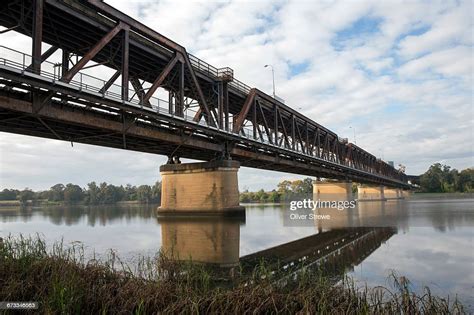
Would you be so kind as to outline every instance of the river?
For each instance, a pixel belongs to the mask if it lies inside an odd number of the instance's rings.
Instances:
[[[246,205],[246,218],[194,218],[190,217],[174,218],[155,216],[156,205],[74,206],[51,206],[23,208],[0,208],[0,237],[40,234],[49,244],[62,239],[66,245],[77,241],[82,243],[88,256],[93,252],[100,257],[112,249],[123,259],[132,264],[138,257],[154,255],[160,248],[167,249],[173,248],[182,257],[188,257],[200,261],[231,265],[243,258],[252,257],[265,250],[283,257],[309,257],[308,249],[328,241],[332,247],[323,245],[328,252],[340,253],[341,246],[350,239],[359,243],[348,246],[353,251],[340,256],[346,260],[345,268],[359,285],[387,285],[387,276],[393,271],[410,279],[415,290],[420,291],[426,284],[436,295],[457,295],[469,311],[473,312],[474,294],[474,200],[471,196],[433,195],[415,195],[408,199],[397,201],[359,203],[355,209],[341,211],[332,210],[330,219],[293,221],[288,218],[291,212],[286,205]],[[372,233],[369,243],[366,237],[368,232]]]

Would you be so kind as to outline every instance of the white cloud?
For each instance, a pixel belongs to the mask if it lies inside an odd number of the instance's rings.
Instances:
[[[473,54],[472,36],[472,1],[466,1],[327,1],[163,1],[142,0],[138,1],[114,1],[110,3],[166,36],[185,46],[187,50],[217,67],[231,66],[237,79],[268,92],[272,89],[271,72],[262,66],[270,62],[275,68],[277,94],[285,99],[288,105],[299,110],[316,121],[352,140],[350,125],[356,128],[358,144],[375,154],[406,165],[409,173],[418,174],[426,170],[431,163],[442,161],[457,168],[473,167],[472,154],[473,97],[472,92]],[[105,180],[117,183],[151,183],[157,176],[157,168],[166,158],[146,154],[80,145],[72,151],[69,144],[4,134],[0,134],[1,185],[30,186],[46,187],[57,182],[75,181],[79,173],[86,180]],[[241,187],[271,189],[282,178],[296,176],[289,174],[242,169],[240,179]],[[11,33],[0,35],[0,40],[28,52],[29,38]],[[359,35],[354,23],[365,19],[377,21],[372,28]],[[106,165],[94,157],[113,158],[116,163]],[[306,65],[301,73],[294,73],[292,67],[299,64]],[[339,41],[341,31],[350,33],[349,39]],[[42,176],[28,177],[28,173],[46,176],[49,180],[41,180]],[[51,152],[56,153],[49,165],[45,160],[51,157]],[[83,161],[74,162],[79,154]],[[27,147],[15,145],[20,142]]]

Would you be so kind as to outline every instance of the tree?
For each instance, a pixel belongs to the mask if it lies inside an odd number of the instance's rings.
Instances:
[[[308,177],[304,179],[302,185],[302,192],[305,194],[312,194],[313,192],[313,179],[309,177]]]
[[[0,192],[0,200],[16,200],[17,198],[17,196],[20,192],[18,190],[8,189],[4,189],[4,190]]]
[[[77,203],[78,202],[82,201],[84,197],[84,193],[81,187],[70,183],[66,185],[66,186],[63,193],[64,197],[64,201],[69,204]]]
[[[100,190],[98,186],[97,186],[95,182],[92,182],[87,184],[88,188],[86,192],[87,197],[86,198],[86,202],[90,204],[94,205],[99,203],[99,198]]]
[[[420,178],[420,183],[423,190],[423,191],[428,192],[442,192],[443,190],[442,179],[443,178],[442,174],[443,172],[442,167],[440,163],[436,163],[436,164],[431,165],[427,172],[424,173]]]
[[[53,186],[52,186],[49,191],[49,200],[54,201],[63,201],[64,199],[64,192],[65,186],[62,184],[57,184]]]
[[[161,189],[162,191],[161,182],[159,181],[157,181],[154,185],[151,190],[151,201],[154,202],[158,203],[161,202]]]
[[[142,185],[137,188],[137,200],[142,202],[146,202],[148,203],[151,199],[151,187],[148,185]]]
[[[35,195],[33,191],[27,188],[26,188],[18,194],[18,199],[22,205],[26,204],[29,200],[33,200]]]
[[[467,168],[469,169],[462,170],[459,174],[459,176],[456,185],[456,190],[460,192],[472,192],[474,188],[474,168]]]

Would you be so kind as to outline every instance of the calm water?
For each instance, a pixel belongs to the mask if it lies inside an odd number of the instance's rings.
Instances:
[[[183,257],[191,257],[196,260],[223,264],[234,264],[241,257],[273,247],[304,238],[304,240],[283,248],[280,252],[295,254],[331,236],[334,231],[344,231],[348,228],[367,227],[390,227],[390,233],[375,231],[369,245],[364,237],[366,231],[357,234],[362,243],[353,249],[349,263],[350,274],[358,281],[372,285],[386,285],[387,277],[391,270],[396,270],[398,274],[408,276],[416,290],[427,284],[436,294],[447,295],[457,294],[472,312],[474,301],[474,199],[448,197],[438,198],[418,196],[408,200],[398,201],[360,203],[356,209],[329,212],[332,218],[327,220],[296,222],[289,220],[289,212],[286,206],[246,205],[246,219],[186,218],[157,218],[154,211],[157,206],[48,207],[25,209],[0,208],[0,236],[15,235],[32,235],[39,233],[49,244],[62,238],[66,244],[75,241],[82,241],[88,253],[94,252],[100,256],[112,249],[131,263],[140,255],[154,255],[161,247],[165,249],[174,248]],[[341,243],[335,239],[335,245]]]

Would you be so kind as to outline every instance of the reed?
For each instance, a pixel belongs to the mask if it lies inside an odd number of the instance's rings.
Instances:
[[[201,264],[195,264],[190,261],[177,261],[160,252],[154,257],[142,257],[133,269],[118,258],[112,250],[104,260],[86,259],[82,244],[77,243],[67,246],[59,242],[48,248],[40,237],[19,237],[15,238],[9,237],[0,242],[0,301],[39,301],[41,313],[68,314],[146,314],[159,312],[164,314],[187,313],[208,313],[231,314],[254,313],[313,314],[464,314],[465,310],[458,300],[433,296],[427,287],[421,296],[411,291],[409,280],[394,273],[389,276],[390,287],[360,288],[348,277],[344,276],[335,282],[333,277],[325,276],[324,271],[304,268],[297,274],[288,275],[288,271],[273,271],[263,260],[249,273],[235,272],[232,277],[223,277],[222,272],[216,276],[215,269]]]

